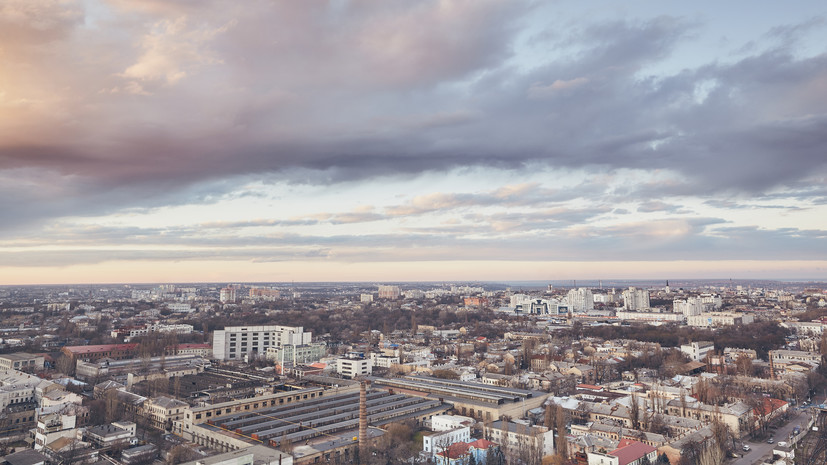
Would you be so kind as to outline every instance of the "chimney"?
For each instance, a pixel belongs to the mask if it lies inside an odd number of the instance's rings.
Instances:
[[[367,454],[367,430],[368,426],[366,400],[366,381],[362,380],[360,384],[360,396],[359,419],[359,432],[358,441],[360,460],[365,460],[365,454]]]

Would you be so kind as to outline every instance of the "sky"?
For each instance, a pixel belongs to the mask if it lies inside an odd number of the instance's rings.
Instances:
[[[0,284],[145,282],[537,280],[635,278],[722,278],[827,279],[827,4],[820,0],[788,2],[731,2],[455,0],[449,1],[3,0],[0,4]]]

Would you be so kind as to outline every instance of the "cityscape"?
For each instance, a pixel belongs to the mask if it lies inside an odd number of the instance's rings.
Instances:
[[[252,463],[595,464],[821,463],[827,442],[822,432],[827,388],[824,355],[827,351],[827,282],[665,280],[661,283],[600,281],[514,288],[510,283],[234,283],[8,286],[0,288],[0,338],[2,446],[7,463],[220,464]]]
[[[534,0],[0,0],[0,465],[827,465],[827,6],[825,2]]]

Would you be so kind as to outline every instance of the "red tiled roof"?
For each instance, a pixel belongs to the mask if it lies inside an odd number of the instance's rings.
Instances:
[[[487,450],[489,447],[497,445],[491,441],[481,438],[469,443],[469,447],[473,447],[478,449]]]
[[[587,384],[579,384],[575,387],[582,389],[586,389],[598,391],[602,391],[603,387],[595,385]]]
[[[753,410],[754,414],[759,415],[765,416],[770,414],[775,411],[784,407],[788,402],[779,399],[771,398],[764,397],[762,404],[761,409],[755,408]]]
[[[655,448],[646,444],[625,438],[620,441],[618,448],[608,454],[619,458],[619,465],[627,465],[656,450]]]
[[[456,459],[461,457],[467,453],[469,448],[470,444],[465,442],[460,441],[450,445],[447,449],[437,454],[442,457],[446,457],[450,459]]]

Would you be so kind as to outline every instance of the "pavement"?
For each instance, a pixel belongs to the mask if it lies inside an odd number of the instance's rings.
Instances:
[[[773,436],[775,440],[775,444],[768,444],[766,440],[760,441],[754,441],[744,440],[743,444],[749,445],[751,449],[748,453],[740,449],[735,452],[739,454],[745,454],[740,458],[736,459],[731,463],[734,465],[752,465],[756,463],[761,463],[763,457],[769,457],[772,453],[772,449],[776,446],[779,441],[784,441],[790,444],[789,438],[795,426],[800,425],[802,429],[806,427],[810,417],[809,411],[800,411],[796,410],[796,415],[787,423],[777,428]]]

